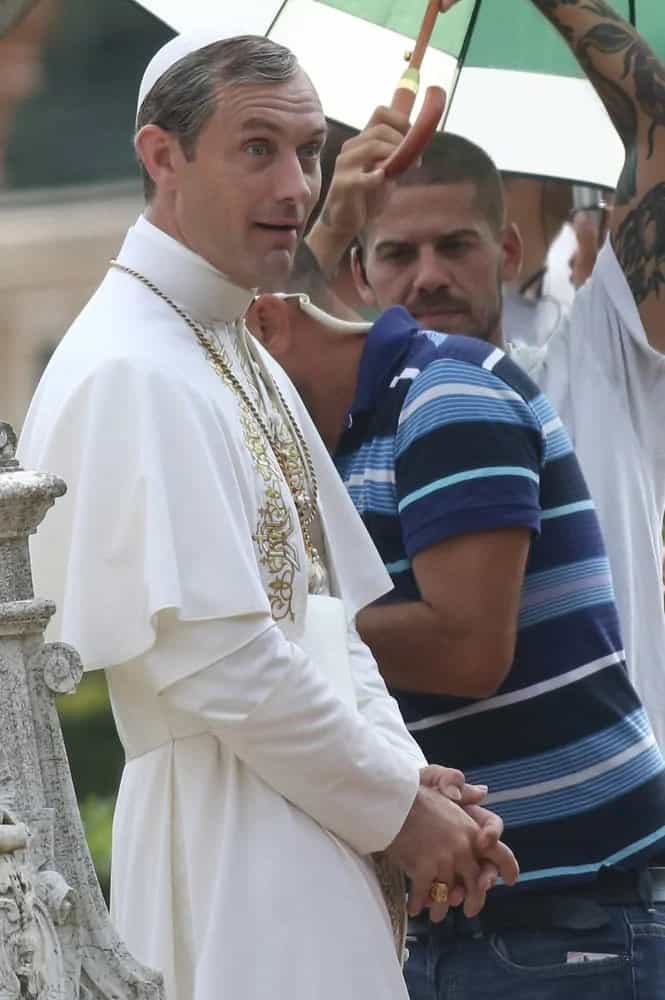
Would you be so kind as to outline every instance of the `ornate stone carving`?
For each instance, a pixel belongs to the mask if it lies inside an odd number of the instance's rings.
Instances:
[[[30,660],[28,665],[29,669],[41,672],[49,690],[55,694],[69,694],[75,692],[83,674],[83,667],[77,651],[72,647],[64,643],[56,642],[44,645]]]
[[[55,925],[62,926],[73,917],[74,892],[56,871],[37,871],[30,859],[28,832],[24,824],[15,823],[5,815],[0,826],[0,1000],[63,1000],[67,997],[63,951]]]
[[[140,966],[128,953],[111,925],[85,841],[55,705],[55,694],[74,692],[83,671],[76,651],[62,643],[44,644],[43,631],[55,609],[52,602],[34,599],[27,541],[55,500],[66,492],[65,484],[54,476],[23,471],[15,458],[16,438],[10,426],[0,423],[0,1000],[160,1000],[163,996],[160,975]]]
[[[0,426],[0,464],[8,468],[12,467],[16,468],[18,463],[15,458],[15,453],[17,441],[14,431],[9,424],[3,423]]]

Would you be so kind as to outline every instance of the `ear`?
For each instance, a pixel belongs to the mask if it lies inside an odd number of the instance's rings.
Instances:
[[[350,261],[350,266],[356,291],[364,304],[370,306],[378,306],[373,290],[367,281],[367,277],[363,257],[364,251],[362,247],[356,244],[351,248]]]
[[[514,281],[519,275],[522,269],[523,253],[523,244],[521,235],[516,223],[509,223],[502,232],[501,237],[502,263],[502,280],[507,283]]]
[[[157,125],[147,123],[136,136],[134,142],[136,153],[158,190],[172,190],[176,184],[178,168],[184,160],[184,156],[177,138]]]
[[[268,293],[263,293],[258,296],[250,307],[246,315],[246,322],[250,331],[277,361],[282,362],[290,351],[293,341],[293,333],[291,327],[289,306],[284,300],[275,295]]]

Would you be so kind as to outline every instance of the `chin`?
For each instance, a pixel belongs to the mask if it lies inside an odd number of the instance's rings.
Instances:
[[[293,253],[282,249],[272,252],[261,261],[257,268],[259,279],[256,283],[263,290],[269,292],[283,292],[287,286],[293,264]]]

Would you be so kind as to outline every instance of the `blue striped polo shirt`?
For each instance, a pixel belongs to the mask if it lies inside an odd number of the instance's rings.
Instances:
[[[665,847],[665,765],[638,697],[628,680],[609,567],[595,510],[568,436],[549,400],[502,351],[478,339],[423,331],[403,308],[397,307],[385,312],[370,330],[361,360],[356,397],[335,458],[339,471],[391,575],[395,589],[384,601],[419,600],[419,592],[410,563],[417,553],[445,539],[469,532],[519,525],[531,528],[532,540],[522,592],[515,657],[509,675],[494,696],[479,700],[393,690],[408,726],[429,760],[461,768],[469,780],[490,785],[489,805],[505,820],[505,838],[521,861],[521,888],[590,880],[603,865],[637,870]]]

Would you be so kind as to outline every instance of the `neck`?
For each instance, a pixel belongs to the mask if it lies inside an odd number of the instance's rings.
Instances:
[[[488,338],[488,342],[501,349],[505,349],[505,344],[502,323],[502,316],[500,315],[494,328]]]
[[[334,339],[331,350],[320,356],[321,362],[315,375],[299,386],[303,400],[329,452],[334,455],[344,430],[347,417],[353,403],[357,386],[359,365],[365,343],[365,335],[326,334],[327,339]]]
[[[192,249],[184,238],[171,213],[167,212],[157,199],[157,198],[146,205],[143,213],[146,220],[159,229],[189,249]]]

